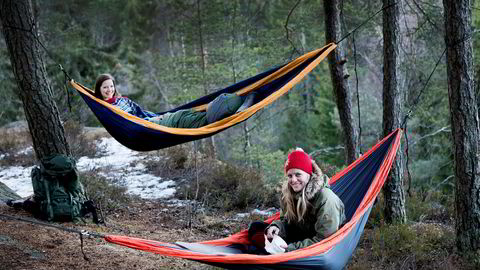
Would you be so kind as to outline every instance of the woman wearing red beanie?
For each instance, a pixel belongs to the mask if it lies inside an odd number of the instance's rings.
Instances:
[[[281,237],[288,245],[283,245],[284,251],[290,251],[306,247],[318,242],[328,237],[338,230],[345,220],[344,205],[340,198],[331,190],[328,184],[329,178],[323,174],[321,170],[313,160],[302,149],[298,148],[289,154],[284,167],[287,178],[283,185],[281,202],[282,208],[280,220],[275,221],[265,229],[265,237],[267,241],[273,239],[276,235]]]

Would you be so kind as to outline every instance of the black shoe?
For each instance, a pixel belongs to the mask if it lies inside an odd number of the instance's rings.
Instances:
[[[8,206],[13,207],[17,209],[19,209],[23,207],[24,200],[21,199],[17,200],[10,200],[12,199],[8,200],[7,199],[6,203]]]
[[[245,110],[253,104],[255,98],[257,93],[255,92],[251,92],[251,93],[247,95],[242,105],[237,109],[236,113],[241,112]]]

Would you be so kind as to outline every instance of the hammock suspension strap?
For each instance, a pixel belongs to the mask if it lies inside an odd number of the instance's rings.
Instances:
[[[91,237],[100,238],[104,238],[105,236],[101,234],[92,232],[89,232],[85,230],[79,230],[62,226],[44,222],[39,221],[27,218],[13,216],[4,214],[0,214],[0,217],[5,219],[16,220],[33,224],[57,229],[72,233],[75,233],[79,235],[80,239],[81,247],[81,251],[83,256],[83,260],[90,261],[90,260],[86,255],[84,251],[84,236]]]

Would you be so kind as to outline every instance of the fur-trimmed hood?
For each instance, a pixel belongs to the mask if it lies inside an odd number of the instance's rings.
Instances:
[[[318,192],[324,187],[330,187],[328,183],[329,181],[329,177],[324,174],[323,173],[316,163],[314,161],[312,162],[313,168],[313,172],[308,183],[307,184],[305,188],[305,195],[307,200],[311,200],[315,195]],[[298,195],[296,196],[301,196],[300,191]]]

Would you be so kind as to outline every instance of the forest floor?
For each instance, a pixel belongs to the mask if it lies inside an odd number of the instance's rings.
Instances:
[[[428,270],[441,269],[451,270],[458,269],[472,270],[480,268],[480,250],[476,253],[468,256],[456,250],[454,228],[453,211],[440,205],[438,198],[433,197],[426,202],[408,198],[411,220],[407,224],[390,226],[384,224],[382,195],[373,209],[359,243],[345,269],[351,270],[416,269]],[[101,238],[84,237],[83,250],[87,260],[82,253],[80,237],[78,233],[74,233],[59,229],[7,218],[0,217],[0,270],[40,269],[38,270],[89,269],[122,270],[127,269],[220,269],[202,263],[140,251],[110,243]],[[98,225],[91,223],[51,223],[56,226],[106,235],[120,235],[167,242],[195,242],[223,238],[246,228],[251,221],[263,218],[230,212],[204,209],[198,210],[195,216],[189,216],[189,202],[177,203],[178,199],[142,198],[137,194],[124,204],[111,210],[105,215],[106,225]],[[10,207],[0,202],[0,214],[29,219],[33,219],[30,213]],[[159,194],[162,190],[151,190],[151,194]],[[144,184],[147,190],[155,185]],[[15,134],[15,139],[22,137]],[[106,194],[103,188],[101,194]],[[453,201],[446,205],[453,205]],[[122,160],[121,164],[128,163]],[[27,163],[26,168],[32,165]]]
[[[81,248],[81,243],[79,234],[59,229],[17,220],[6,219],[0,216],[0,270],[20,270],[27,269],[50,270],[98,269],[111,270],[136,269],[148,270],[159,269],[189,269],[210,270],[219,268],[197,262],[140,251],[110,243],[99,237],[84,237],[84,252],[89,261],[84,259]],[[167,242],[195,242],[222,238],[247,227],[250,219],[237,219],[229,213],[205,215],[197,215],[191,229],[187,227],[188,222],[185,206],[177,206],[158,200],[149,200],[136,198],[124,209],[109,214],[106,220],[106,225],[98,225],[91,223],[50,223],[56,226],[77,230],[83,230],[105,235],[120,235]],[[382,227],[375,229],[365,229],[359,244],[345,269],[352,270],[381,269],[463,269],[468,270],[479,269],[450,249],[453,243],[444,243],[442,248],[436,247],[429,251],[417,251],[428,249],[441,239],[452,242],[453,238],[444,234],[446,230],[451,231],[452,229],[441,224],[425,223],[416,223],[405,227],[392,230]],[[35,220],[28,212],[0,204],[0,214]],[[379,230],[384,232],[379,235]]]
[[[139,251],[110,243],[100,238],[84,237],[84,252],[89,261],[83,258],[79,234],[31,223],[0,218],[0,269],[10,270],[29,269],[49,270],[70,269],[103,269],[107,270],[136,269],[218,269],[211,266],[192,261],[158,255],[153,253]],[[138,199],[130,204],[128,209],[115,213],[107,218],[106,225],[63,223],[52,223],[57,226],[104,234],[122,235],[168,242],[182,241],[191,242],[221,238],[229,234],[239,226],[238,221],[229,225],[228,217],[222,216],[210,217],[191,229],[187,228],[183,213],[184,209],[154,201]],[[30,214],[22,210],[16,210],[3,204],[0,207],[0,214],[32,219]]]
[[[108,270],[135,269],[218,269],[218,268],[192,261],[140,251],[110,243],[101,238],[84,237],[84,252],[89,261],[83,258],[79,234],[59,229],[6,218],[0,217],[0,270],[35,269],[55,270],[60,269],[103,269]],[[54,225],[79,231],[83,230],[105,235],[120,235],[169,242],[195,242],[222,238],[248,227],[249,220],[232,213],[216,213],[208,215],[200,208],[194,217],[189,216],[190,208],[187,201],[177,203],[174,198],[143,198],[137,193],[132,192],[129,200],[105,213],[105,225],[96,225],[89,220],[85,223],[50,223]],[[15,123],[6,128],[0,128],[0,134],[3,134],[2,145],[6,149],[14,149],[19,144],[18,152],[30,144],[27,134],[27,125]],[[114,162],[127,166],[138,167],[136,158],[144,161],[144,155],[137,156],[130,152],[123,150],[104,158],[93,159],[96,164]],[[38,221],[30,213],[7,206],[0,199],[0,214]],[[105,131],[95,128],[81,134],[89,141],[95,141],[100,138],[107,136]],[[33,156],[31,153],[25,155],[19,167],[29,172]],[[164,192],[160,189],[156,189],[146,182],[141,190],[158,195]],[[21,182],[24,173],[17,172],[9,176]],[[104,195],[124,197],[128,195],[111,193],[105,191]],[[24,197],[30,191],[20,187],[19,191]],[[107,163],[106,170],[115,171],[115,167]],[[143,178],[152,180],[153,176],[143,173]],[[89,146],[82,140],[76,140],[84,143],[80,147],[86,148]],[[31,189],[27,176],[25,185]],[[16,162],[8,165],[15,167],[20,162]],[[136,172],[133,177],[139,177],[140,173]],[[92,177],[94,182],[99,178]],[[127,178],[124,174],[119,178]],[[5,165],[0,170],[6,169]],[[125,160],[120,159],[124,156]]]

